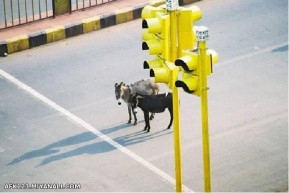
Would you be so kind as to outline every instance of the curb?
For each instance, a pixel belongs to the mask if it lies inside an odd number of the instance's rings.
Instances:
[[[29,49],[60,40],[76,36],[94,31],[104,28],[123,23],[137,19],[141,18],[141,13],[144,6],[147,5],[158,6],[164,4],[166,0],[154,0],[150,2],[150,3],[134,7],[117,10],[112,13],[102,15],[84,19],[82,21],[71,24],[59,26],[47,29],[42,31],[5,40],[0,41],[0,56],[4,57],[10,54],[24,50]],[[180,5],[184,5],[188,4],[193,3],[200,0],[179,0]]]

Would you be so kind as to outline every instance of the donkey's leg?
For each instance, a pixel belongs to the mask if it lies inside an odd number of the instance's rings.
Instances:
[[[145,131],[149,128],[150,122],[149,116],[149,112],[144,112],[146,111],[143,112],[145,121],[145,126],[144,131]]]
[[[173,109],[172,108],[168,108],[168,109],[170,113],[170,118],[171,116],[170,122],[167,129],[170,129],[171,126],[173,121]]]
[[[146,131],[147,129],[147,132],[150,132],[150,128],[149,117],[149,112],[144,112],[145,124],[146,125],[144,129]]]
[[[130,105],[128,105],[128,109],[129,117],[128,124],[131,123],[131,113],[132,107],[131,109]]]
[[[151,121],[154,117],[155,113],[151,113],[150,119]]]
[[[137,118],[136,113],[132,108],[132,110],[134,117],[134,125],[137,125]]]

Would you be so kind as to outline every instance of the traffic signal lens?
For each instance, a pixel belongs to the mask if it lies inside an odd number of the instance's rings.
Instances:
[[[149,65],[147,61],[144,61],[143,66],[144,69],[149,69]]]
[[[150,77],[155,77],[155,74],[153,69],[151,69],[150,72]]]
[[[145,29],[147,28],[149,33],[160,33],[162,30],[162,25],[160,19],[156,18],[148,18],[150,19],[146,19],[142,21],[142,28]]]
[[[148,44],[145,42],[143,42],[142,45],[142,50],[149,50]]]
[[[144,28],[148,28],[148,25],[146,20],[143,20],[142,22],[142,26],[143,30]]]

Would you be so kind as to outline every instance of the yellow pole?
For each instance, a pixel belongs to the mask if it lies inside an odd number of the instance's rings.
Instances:
[[[206,42],[204,41],[200,41],[199,44],[200,56],[201,64],[200,62],[201,67],[200,74],[201,85],[200,83],[201,89],[201,102],[202,122],[202,130],[203,150],[203,157],[204,177],[204,186],[205,192],[211,192],[210,171],[210,156],[209,139],[208,118],[208,110],[207,89],[207,85],[206,64]]]
[[[182,192],[182,177],[181,156],[181,143],[180,128],[180,124],[179,103],[179,94],[178,89],[174,84],[178,77],[179,68],[175,66],[172,70],[171,82],[172,86],[173,104],[173,118],[174,138],[174,142],[175,164],[175,168],[176,188],[176,192]],[[170,14],[170,43],[171,41],[170,61],[174,61],[176,60],[178,56],[177,51],[177,32],[176,15],[176,11],[171,11]]]
[[[173,118],[174,138],[174,144],[175,160],[175,164],[176,192],[182,192],[182,176],[181,157],[181,142],[180,127],[179,100],[179,94],[178,89],[174,84],[172,89],[173,95]],[[178,68],[173,69],[174,79],[173,83],[174,82],[176,81],[178,73]]]
[[[170,58],[170,62],[174,62],[177,58],[178,57],[177,54],[178,56],[177,49],[177,30],[176,13],[178,11],[172,10],[174,11],[170,11],[170,40],[171,44],[170,49],[171,47],[170,54],[171,52]]]

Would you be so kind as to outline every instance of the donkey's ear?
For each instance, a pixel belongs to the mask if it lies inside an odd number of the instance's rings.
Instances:
[[[115,83],[115,87],[119,86],[118,85],[118,83]]]

